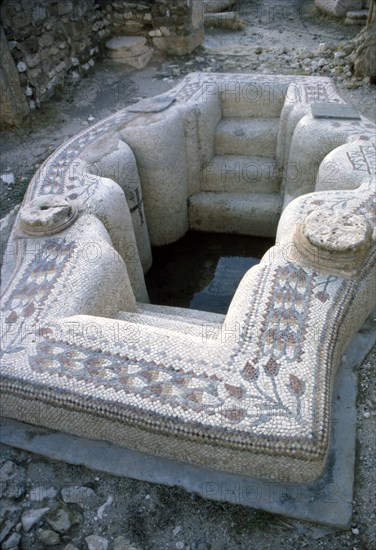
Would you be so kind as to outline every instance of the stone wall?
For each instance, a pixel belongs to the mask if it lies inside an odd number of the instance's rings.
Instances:
[[[42,0],[4,0],[1,9],[1,19],[11,53],[18,71],[21,88],[29,103],[29,108],[33,109],[45,100],[51,97],[59,86],[65,86],[68,80],[77,80],[95,64],[94,58],[99,52],[98,46],[109,33],[110,22],[104,20],[98,4],[93,0],[50,1]]]
[[[141,2],[130,2],[122,0],[115,2],[101,0],[100,3],[103,15],[110,20],[112,30],[114,35],[132,35],[136,34],[146,36],[156,48],[169,51],[175,54],[186,54],[203,42],[203,25],[204,21],[203,10],[203,0],[152,0]]]
[[[176,54],[186,54],[202,43],[204,37],[203,22],[203,0],[147,0],[140,2],[97,0],[3,0],[0,8],[2,24],[10,53],[18,72],[21,93],[26,97],[29,109],[33,110],[46,100],[53,96],[58,90],[77,80],[95,65],[96,59],[101,55],[105,41],[109,36],[134,35],[145,36],[153,47]],[[0,127],[14,124],[11,116],[0,115]],[[7,85],[0,70],[0,89],[7,90]]]
[[[23,117],[28,113],[28,106],[25,95],[21,91],[18,74],[14,61],[10,52],[6,38],[2,27],[0,25],[0,50],[1,54],[0,73],[0,120],[8,121],[8,125],[17,125],[22,122]]]
[[[203,4],[202,0],[186,0],[168,1],[158,0],[153,3],[151,12],[154,30],[149,33],[153,38],[153,44],[156,48],[168,51],[175,54],[184,54],[189,53],[204,41],[204,23]]]

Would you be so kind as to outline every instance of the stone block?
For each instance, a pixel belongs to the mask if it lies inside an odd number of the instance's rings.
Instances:
[[[41,73],[42,72],[40,67],[36,67],[28,71],[28,76],[31,78],[29,79],[33,79],[39,76]]]
[[[37,38],[33,36],[32,36],[27,39],[23,41],[19,44],[20,48],[23,52],[27,54],[32,55],[38,52],[39,48],[39,42]]]
[[[56,72],[60,72],[64,70],[66,68],[66,64],[65,61],[61,61],[56,67]]]
[[[62,2],[63,1],[58,2],[58,15],[62,15],[69,14],[73,11],[73,2],[69,0],[67,0]]]
[[[169,36],[157,37],[153,38],[153,44],[157,49],[165,51],[172,54],[179,55],[185,55],[191,52],[196,48],[202,44],[204,40],[204,32],[203,28],[201,28],[188,35],[182,36]]]
[[[143,28],[143,24],[136,21],[127,21],[124,26],[124,31],[127,32],[132,33],[136,33],[142,30]]]
[[[173,242],[185,234],[188,228],[188,211],[187,207],[188,187],[184,134],[184,125],[178,109],[170,107],[160,113],[140,113],[133,123],[123,130],[122,137],[131,148],[136,158],[144,197],[145,211],[148,225],[151,244],[157,246]],[[170,163],[165,162],[165,151],[169,151]],[[163,225],[161,219],[165,220]]]
[[[146,39],[143,37],[116,37],[118,38],[113,38],[106,42],[106,47],[108,51],[108,56],[112,59],[119,62],[125,63],[134,68],[141,69],[145,67],[150,60],[153,52],[146,44]]]
[[[41,57],[39,53],[37,53],[33,55],[26,55],[25,58],[26,64],[27,64],[29,68],[33,68],[39,65],[41,61]]]
[[[271,237],[275,235],[282,207],[282,200],[279,194],[266,193],[202,192],[190,197],[189,213],[190,227],[195,230],[200,231],[224,233],[233,233],[243,235],[250,235],[266,237]]]
[[[337,17],[341,17],[345,16],[347,11],[352,10],[358,10],[363,8],[362,0],[315,0],[315,6],[325,13],[328,13]]]
[[[148,49],[144,51],[144,53],[136,55],[137,56],[130,56],[124,59],[124,63],[125,63],[134,68],[139,69],[143,69],[149,62],[152,56],[153,52],[154,51],[150,48],[146,48]]]
[[[47,11],[45,7],[43,6],[35,6],[32,11],[32,18],[34,23],[38,23],[43,20],[46,19],[47,15]]]
[[[316,118],[330,118],[347,119],[360,120],[360,116],[358,111],[354,106],[350,104],[322,103],[316,103],[311,105],[312,115]]]
[[[161,37],[162,35],[162,33],[160,29],[155,29],[151,31],[150,30],[149,35],[151,37]]]
[[[48,47],[52,45],[54,41],[53,35],[50,33],[43,33],[39,39],[39,42],[42,47]]]
[[[113,38],[107,41],[105,45],[109,52],[119,53],[124,54],[136,55],[142,51],[146,44],[146,39],[143,37],[134,37],[125,36]]]
[[[16,28],[23,29],[31,24],[31,14],[29,10],[22,10],[21,12],[14,16],[12,23],[12,25]]]
[[[225,12],[223,13],[206,13],[204,17],[204,21],[206,26],[212,27],[216,27],[233,30],[239,30],[243,28],[244,24],[240,16],[237,12]]]
[[[22,61],[21,61],[17,63],[17,69],[19,73],[23,73],[26,72],[27,68],[26,64]]]
[[[192,29],[197,29],[201,27],[202,27],[204,20],[204,13],[203,4],[202,0],[193,0],[191,10],[190,17],[190,21]]]
[[[164,36],[171,36],[171,32],[170,31],[166,26],[162,26],[161,28],[160,26],[160,31],[163,37]]]

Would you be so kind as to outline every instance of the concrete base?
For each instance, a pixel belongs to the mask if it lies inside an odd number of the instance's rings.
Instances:
[[[50,430],[3,418],[1,424],[0,443],[23,449],[49,458],[85,466],[92,469],[120,476],[172,486],[178,486],[212,500],[224,501],[340,528],[347,528],[351,523],[355,456],[356,410],[356,367],[360,365],[372,346],[376,335],[376,326],[371,320],[363,326],[347,349],[337,375],[333,394],[332,435],[327,465],[323,475],[316,482],[302,484],[273,482],[197,467],[181,462],[154,457],[101,441],[96,441]]]

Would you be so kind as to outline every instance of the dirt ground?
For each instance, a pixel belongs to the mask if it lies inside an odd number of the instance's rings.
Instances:
[[[94,535],[107,540],[109,549],[145,550],[174,549],[187,550],[278,549],[295,550],[299,548],[370,550],[376,548],[376,388],[374,373],[376,354],[375,348],[359,369],[357,456],[355,478],[353,523],[348,531],[337,531],[239,506],[210,502],[180,490],[107,475],[79,467],[51,461],[4,446],[0,447],[0,474],[13,476],[19,489],[12,492],[6,483],[0,483],[5,505],[0,513],[0,541],[6,525],[11,526],[0,548],[42,549],[55,540],[54,548],[70,550],[89,548],[85,536]],[[245,24],[244,29],[236,32],[208,28],[205,44],[186,57],[168,57],[156,54],[146,69],[137,71],[104,59],[97,62],[90,74],[73,86],[68,86],[30,115],[21,128],[1,132],[0,171],[1,217],[21,201],[26,188],[37,167],[62,143],[86,126],[142,98],[165,92],[191,71],[262,73],[267,74],[318,74],[333,77],[339,92],[346,101],[353,103],[362,114],[375,121],[376,88],[364,80],[354,79],[349,72],[346,56],[339,66],[333,54],[337,51],[350,52],[349,42],[360,30],[317,13],[311,0],[295,0],[291,1],[259,0],[248,2],[244,0],[235,5]],[[19,520],[25,511],[47,507],[54,510],[62,507],[70,514],[69,529],[55,528],[59,541],[51,532],[51,524],[41,519],[27,532]],[[80,504],[65,501],[60,490],[76,486],[92,490]],[[104,541],[93,540],[94,548],[107,548]],[[13,545],[9,547],[8,536],[14,536]],[[105,512],[97,510],[106,502]],[[38,491],[45,499],[34,498]]]

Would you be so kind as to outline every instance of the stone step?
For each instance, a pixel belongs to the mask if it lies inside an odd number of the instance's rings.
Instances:
[[[215,156],[203,169],[202,176],[201,191],[226,192],[274,193],[278,190],[279,178],[277,171],[276,159],[260,156],[251,156],[224,155],[220,156]]]
[[[245,235],[267,237],[274,237],[275,235],[282,208],[282,198],[280,194],[260,193],[227,193],[201,192],[191,196],[189,200],[189,209],[190,229],[207,232],[230,233]]]
[[[268,80],[257,82],[248,81],[245,79],[239,82],[223,81],[220,92],[220,99],[223,118],[279,118],[284,102],[286,91],[286,85],[281,82],[280,84],[272,83]]]
[[[225,315],[221,314],[187,308],[171,306],[165,306],[154,304],[137,302],[137,313],[144,314],[152,314],[156,316],[159,316],[170,319],[182,318],[182,320],[195,324],[201,324],[203,322],[219,324],[224,322]]]
[[[221,338],[221,326],[225,316],[220,314],[221,322],[216,322],[210,321],[203,315],[201,319],[195,318],[194,320],[188,316],[172,315],[149,311],[145,310],[141,312],[127,312],[119,311],[114,318],[126,322],[126,334],[123,336],[128,339],[133,338],[136,342],[140,330],[142,330],[142,326],[152,328],[156,335],[156,340],[158,340],[158,332],[162,331],[163,333],[170,332],[175,334],[180,333],[183,337],[189,334],[190,336],[206,342],[208,340],[213,341]],[[195,311],[196,314],[207,312]]]
[[[273,118],[259,119],[253,118],[249,119],[229,118],[225,118],[218,124],[215,137],[215,153],[218,155],[238,155],[272,157],[276,156],[277,139],[279,124],[279,118]]]

